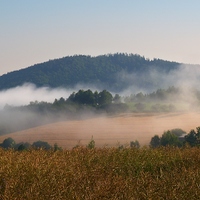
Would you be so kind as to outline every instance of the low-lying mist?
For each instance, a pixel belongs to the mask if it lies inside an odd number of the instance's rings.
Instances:
[[[13,88],[6,90],[0,91],[0,109],[4,108],[5,105],[14,106],[20,106],[29,104],[31,102],[36,102],[34,101],[43,102],[41,101],[48,102],[52,102],[56,99],[58,99],[62,97],[67,98],[68,98],[71,93],[80,89],[91,88],[89,87],[90,86],[77,84],[76,87],[72,88],[61,88],[63,87],[55,88],[43,87],[37,88],[34,84],[30,83],[25,83],[24,85]],[[91,86],[92,89],[95,90],[94,86]]]
[[[6,90],[0,91],[0,135],[3,134],[34,127],[37,126],[55,122],[64,120],[77,118],[78,117],[70,113],[55,110],[55,113],[52,109],[48,110],[45,106],[44,110],[40,108],[39,104],[44,102],[48,107],[48,103],[51,104],[56,100],[54,99],[59,99],[62,97],[66,99],[75,91],[82,89],[89,88],[85,85],[81,85],[77,84],[77,86],[73,88],[54,88],[44,87],[38,88],[33,84],[29,83],[25,83],[24,85],[13,88]],[[91,117],[95,114],[90,110],[85,109],[80,112],[78,118],[80,119]],[[92,86],[93,90],[98,90],[93,87]],[[31,105],[28,108],[27,105]]]
[[[80,89],[95,91],[102,87],[99,85],[91,85],[77,84],[77,86],[73,88],[51,88],[45,87],[37,88],[34,84],[26,83],[24,85],[6,90],[0,91],[0,134],[4,134],[37,126],[62,120],[73,119],[72,113],[60,112],[62,113],[54,112],[38,112],[37,110],[15,109],[16,106],[22,106],[27,105],[31,102],[46,102],[53,103],[55,99],[59,99],[62,97],[66,99],[74,92],[78,91]],[[199,99],[196,91],[199,91],[200,79],[200,66],[184,65],[180,65],[178,69],[167,72],[165,71],[159,71],[154,68],[150,71],[146,71],[139,74],[132,74],[124,72],[119,73],[116,77],[120,82],[127,86],[123,91],[119,91],[119,95],[124,98],[128,96],[142,92],[144,94],[149,94],[161,88],[167,89],[172,86],[176,87],[180,89],[173,100],[169,100],[169,104],[177,103],[175,104],[185,104],[187,108],[186,112],[194,111],[199,105]],[[78,114],[80,119],[96,116],[96,111],[91,109],[84,109]],[[105,88],[114,95],[114,91]]]
[[[186,65],[182,64],[177,67],[179,68],[166,72],[164,68],[162,71],[152,67],[152,69],[144,71],[145,72],[134,74],[128,73],[124,71],[122,72],[117,75],[118,79],[126,85],[127,85],[127,88],[120,92],[126,96],[131,94],[135,94],[141,92],[145,93],[149,93],[154,91],[158,89],[163,89],[163,88],[167,89],[169,87],[174,86],[182,89],[182,91],[185,91],[185,94],[190,93],[191,90],[195,89],[199,89],[200,79],[200,65]]]

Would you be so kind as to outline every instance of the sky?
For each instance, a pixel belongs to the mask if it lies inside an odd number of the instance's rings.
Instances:
[[[0,0],[0,75],[4,74],[11,71],[17,70],[52,59],[81,54],[94,56],[111,53],[131,53],[140,55],[150,59],[157,58],[184,63],[196,64],[200,64],[200,0],[94,0],[16,0]]]

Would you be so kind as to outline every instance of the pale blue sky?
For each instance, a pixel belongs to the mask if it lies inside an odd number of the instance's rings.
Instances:
[[[148,58],[159,58],[167,60],[188,63],[200,63],[200,0],[0,0],[0,75],[7,72],[23,68],[52,59],[77,54],[96,55],[119,52],[139,54]]]

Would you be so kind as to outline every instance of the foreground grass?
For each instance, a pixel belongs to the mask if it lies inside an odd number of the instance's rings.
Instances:
[[[171,148],[149,149],[148,148],[136,149],[124,149],[120,150],[116,148],[90,149],[84,148],[77,148],[72,150],[56,151],[34,150],[19,152],[11,150],[7,150],[0,149],[0,199],[30,199],[93,199],[136,199],[140,200],[145,199],[199,199],[200,195],[200,148],[183,148],[185,149]]]

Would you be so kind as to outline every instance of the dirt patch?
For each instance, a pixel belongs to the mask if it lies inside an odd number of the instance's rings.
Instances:
[[[42,126],[13,133],[5,135],[0,137],[0,143],[7,137],[11,137],[17,142],[26,142],[33,143],[34,141],[41,140],[46,141],[52,145],[56,143],[64,148],[72,148],[80,141],[81,144],[86,145],[90,140],[93,135],[93,137],[97,146],[101,147],[106,145],[111,146],[116,146],[118,143],[123,144],[129,144],[130,141],[138,140],[141,145],[148,145],[151,139],[155,134],[162,135],[164,131],[176,128],[180,128],[188,132],[192,129],[194,129],[200,125],[200,113],[172,113],[168,114],[125,114],[113,117],[97,117],[89,119],[83,120],[79,120],[60,122]]]

